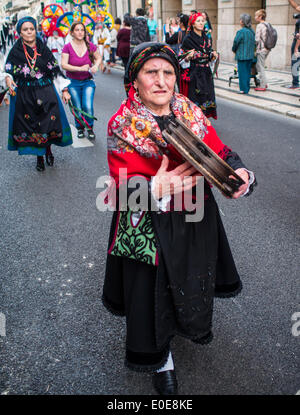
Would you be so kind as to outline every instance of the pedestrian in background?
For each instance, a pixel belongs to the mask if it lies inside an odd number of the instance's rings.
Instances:
[[[300,56],[300,46],[299,42],[300,36],[300,18],[298,18],[295,25],[295,30],[292,44],[291,49],[291,53],[292,59],[291,63],[292,77],[292,85],[288,88],[293,89],[298,89],[299,87],[299,78]],[[300,17],[300,13],[299,16]]]
[[[91,116],[85,116],[86,124],[75,117],[75,125],[78,131],[78,138],[83,138],[85,128],[87,126],[88,138],[95,139],[95,134],[93,130],[93,123],[94,107],[93,105],[95,89],[96,88],[93,76],[97,71],[101,61],[99,51],[95,45],[87,40],[87,32],[83,23],[79,22],[74,22],[71,27],[70,32],[72,37],[72,41],[64,46],[62,53],[62,57],[61,64],[63,69],[66,70],[66,76],[70,79],[71,83],[68,88],[72,98],[73,105]]]
[[[17,30],[21,38],[13,46],[6,61],[5,70],[10,76],[5,79],[11,95],[11,101],[9,119],[8,151],[18,151],[19,155],[33,155],[37,156],[36,170],[41,171],[45,170],[44,155],[49,166],[53,166],[54,158],[51,149],[52,144],[63,147],[72,144],[72,135],[69,124],[57,91],[62,92],[62,97],[65,103],[71,98],[68,89],[69,81],[62,77],[59,66],[50,50],[37,35],[36,28],[36,20],[29,16],[18,20]]]
[[[212,39],[212,28],[209,17],[206,11],[203,11],[202,13],[205,17],[205,24],[204,29],[206,34],[209,39]]]
[[[242,14],[240,17],[240,23],[241,29],[237,33],[234,40],[232,50],[235,54],[235,58],[237,61],[239,79],[239,83],[240,93],[244,94],[248,94],[250,87],[251,70],[251,66],[253,62],[255,49],[255,33],[251,26],[251,16],[248,14]]]
[[[179,55],[183,40],[185,38],[188,25],[189,18],[187,15],[181,14],[179,19],[180,27],[179,25],[180,29],[172,35],[170,37],[170,33],[169,31],[170,29],[167,25],[166,30],[166,43],[169,44],[176,54]]]
[[[153,12],[152,12],[149,17],[147,22],[149,31],[150,39],[150,41],[154,41],[153,42],[158,40],[158,26],[157,22],[154,18]]]
[[[123,22],[123,26],[119,31],[117,35],[117,56],[119,56],[122,60],[123,65],[126,71],[126,69],[130,53],[130,33],[131,35],[130,19],[126,15]]]
[[[259,23],[256,28],[255,38],[256,44],[256,56],[257,60],[256,65],[257,72],[259,73],[260,82],[260,86],[255,88],[256,91],[266,91],[267,81],[265,71],[265,61],[270,52],[265,46],[266,39],[267,35],[267,23],[265,22],[266,18],[266,12],[263,8],[255,12],[255,21]]]
[[[130,43],[130,51],[132,51],[134,47],[144,42],[146,42],[150,41],[150,37],[147,19],[144,17],[145,13],[144,9],[140,8],[136,8],[136,17],[130,17],[131,32]]]
[[[119,18],[115,18],[115,23],[113,27],[110,32],[111,41],[110,42],[110,62],[111,66],[115,66],[116,62],[117,41],[117,35],[121,24],[121,20]]]

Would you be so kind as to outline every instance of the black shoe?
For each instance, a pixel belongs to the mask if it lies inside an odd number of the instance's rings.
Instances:
[[[44,157],[42,156],[37,156],[37,161],[36,170],[39,171],[43,171],[45,170]]]
[[[54,162],[54,157],[52,153],[48,154],[46,154],[46,161],[47,165],[52,166],[53,166]]]
[[[88,129],[90,130],[87,130],[88,134],[88,138],[91,139],[95,139],[96,135],[95,137],[95,134],[92,129]]]
[[[159,395],[177,395],[178,393],[178,386],[176,377],[175,370],[166,370],[168,371],[159,372],[154,374],[152,378],[153,382],[154,389],[156,390]]]
[[[82,138],[84,138],[84,130],[82,129],[78,129],[77,137],[81,139]]]

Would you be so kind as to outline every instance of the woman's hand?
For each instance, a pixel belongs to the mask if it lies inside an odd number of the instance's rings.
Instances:
[[[87,65],[84,65],[80,67],[79,66],[79,71],[84,72],[88,72],[90,68],[89,64],[85,64]]]
[[[98,65],[93,65],[90,69],[90,71],[93,75],[94,74],[98,71]]]
[[[155,176],[155,184],[154,195],[156,199],[160,199],[165,196],[180,193],[184,190],[189,190],[197,184],[197,176],[201,175],[197,171],[189,162],[185,162],[174,169],[175,170],[167,171],[169,160],[167,156],[163,155],[162,163]],[[185,180],[183,179],[188,176],[192,176],[192,180]]]
[[[17,86],[16,84],[11,77],[7,76],[6,77],[5,79],[7,87],[9,88],[9,92],[11,95],[15,95],[14,87],[15,89]]]
[[[248,187],[249,181],[249,176],[248,172],[244,169],[242,168],[238,168],[240,169],[235,170],[235,173],[242,178],[245,183],[246,184],[241,185],[238,191],[234,193],[232,197],[233,199],[237,199],[238,198],[244,194]],[[232,176],[228,176],[230,177],[234,179],[234,177]]]
[[[71,97],[70,93],[66,90],[65,89],[62,93],[62,96],[63,102],[67,104],[71,99]]]
[[[217,59],[218,55],[218,52],[217,51],[213,51],[212,53],[213,57],[213,59]]]
[[[192,49],[186,57],[185,56],[185,61],[191,61],[189,60],[193,59],[195,53],[195,49],[193,49],[193,51]]]

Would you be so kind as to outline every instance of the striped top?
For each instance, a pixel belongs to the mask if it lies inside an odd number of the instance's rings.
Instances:
[[[236,53],[236,60],[247,60],[252,59],[254,58],[255,44],[255,32],[250,28],[243,27],[242,29],[238,31],[235,37],[233,44],[232,51]]]

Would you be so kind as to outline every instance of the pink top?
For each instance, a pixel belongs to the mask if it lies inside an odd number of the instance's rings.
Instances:
[[[76,53],[71,44],[72,43],[68,43],[62,48],[62,53],[69,54],[69,59],[68,63],[73,66],[77,66],[80,67],[87,64],[91,67],[92,63],[89,57],[89,53],[87,49],[86,53],[81,57],[79,57]],[[72,72],[66,71],[66,74],[68,78],[78,80],[82,80],[89,79],[93,76],[87,71],[88,72]],[[89,44],[90,46],[90,50],[91,52],[95,52],[97,50],[97,46],[90,42]]]

